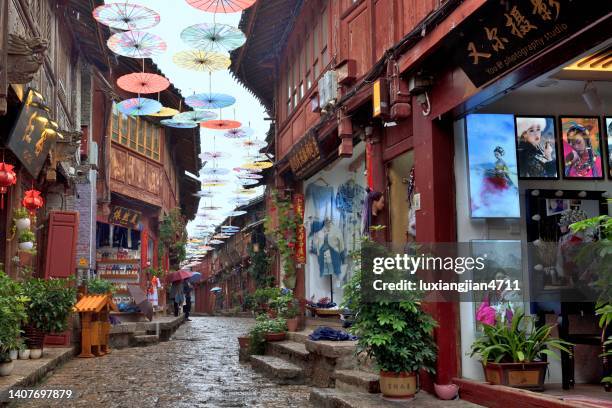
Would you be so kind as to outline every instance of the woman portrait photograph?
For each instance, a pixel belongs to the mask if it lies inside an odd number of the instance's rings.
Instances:
[[[516,136],[517,154],[518,174],[520,179],[559,179],[558,169],[557,150],[555,134],[555,121],[554,117],[548,117],[544,116],[538,117],[516,116],[515,120],[516,124]]]
[[[560,119],[561,125],[563,148],[563,165],[564,177],[568,179],[599,179],[603,178],[602,150],[601,146],[599,120],[597,117],[563,117]]]

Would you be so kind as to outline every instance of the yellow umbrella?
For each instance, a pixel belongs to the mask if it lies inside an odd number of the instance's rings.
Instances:
[[[179,111],[175,109],[167,107],[163,107],[159,112],[149,115],[149,116],[158,117],[171,117],[176,115],[180,112]]]
[[[210,72],[227,69],[231,63],[229,58],[222,54],[212,52],[208,52],[200,50],[190,50],[184,51],[178,53],[173,56],[173,61],[178,67],[196,71],[208,71]]]

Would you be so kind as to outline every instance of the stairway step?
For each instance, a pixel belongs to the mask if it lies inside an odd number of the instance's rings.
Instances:
[[[139,336],[134,336],[134,341],[137,346],[145,346],[159,343],[159,337],[156,335],[137,335]]]
[[[455,408],[475,408],[480,406],[462,400],[442,401],[423,391],[418,392],[414,398],[410,400],[394,401],[385,399],[381,394],[374,394],[359,392],[348,392],[330,388],[315,388],[311,391],[309,400],[311,405],[320,408],[395,408],[409,406],[413,407],[428,408],[446,407]]]
[[[354,356],[357,344],[357,341],[317,341],[307,340],[305,343],[305,347],[309,352],[319,354],[325,357],[336,358]]]
[[[352,392],[380,393],[380,389],[379,376],[373,373],[357,370],[336,370],[333,375],[335,379],[335,388],[342,391]]]
[[[296,358],[302,360],[307,360],[310,354],[303,343],[291,341],[284,341],[280,342],[273,342],[269,343],[270,348],[275,356],[280,357],[286,355],[292,358]]]
[[[296,342],[301,343],[305,343],[310,338],[308,337],[312,332],[312,330],[303,330],[305,331],[295,332],[287,332],[287,339]]]
[[[263,355],[252,355],[250,358],[252,366],[254,370],[263,374],[267,377],[271,379],[276,383],[281,385],[292,384],[305,384],[305,379],[303,373],[303,369],[278,357]]]

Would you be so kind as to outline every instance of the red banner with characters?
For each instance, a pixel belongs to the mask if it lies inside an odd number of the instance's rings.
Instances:
[[[306,235],[304,226],[303,222],[297,227],[296,236],[295,255],[295,259],[296,263],[301,264],[306,264]],[[293,195],[293,207],[296,214],[303,220],[304,214],[304,195],[299,193]]]

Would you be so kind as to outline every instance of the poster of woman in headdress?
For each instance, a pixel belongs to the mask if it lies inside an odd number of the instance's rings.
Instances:
[[[599,117],[563,117],[560,119],[561,125],[563,148],[563,163],[564,177],[567,179],[603,179],[602,151],[600,137]]]

